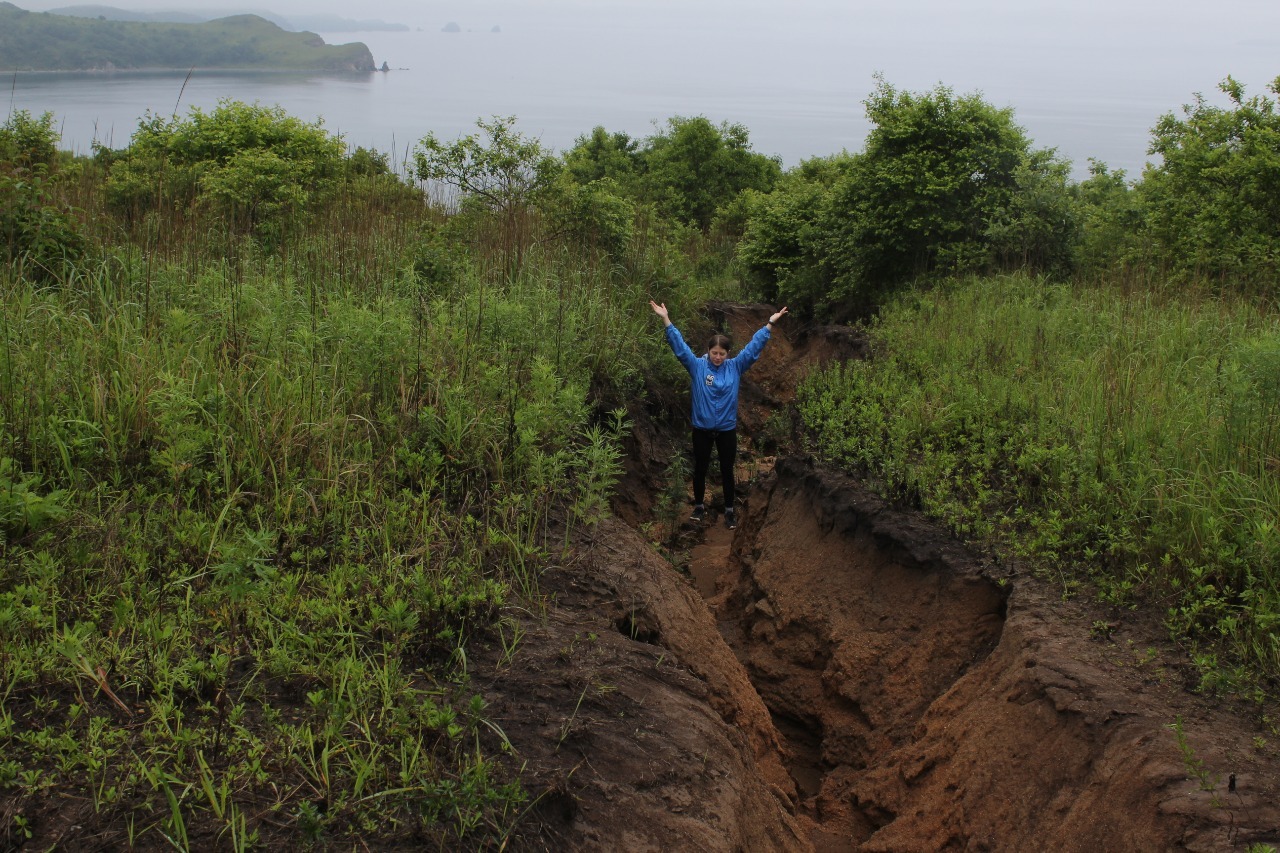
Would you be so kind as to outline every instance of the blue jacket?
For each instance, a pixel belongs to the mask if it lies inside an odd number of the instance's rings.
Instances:
[[[724,361],[717,369],[707,356],[696,357],[675,325],[667,325],[665,331],[667,340],[674,354],[691,375],[692,424],[695,429],[722,431],[735,429],[740,378],[759,357],[772,335],[767,327],[761,328],[737,355]]]

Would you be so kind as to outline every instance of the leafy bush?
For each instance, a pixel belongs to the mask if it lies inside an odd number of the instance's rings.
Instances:
[[[609,133],[602,127],[595,127],[590,135],[581,136],[563,158],[566,175],[581,186],[607,178],[611,183],[611,193],[654,208],[661,216],[708,231],[718,212],[732,204],[746,190],[769,191],[782,173],[778,159],[752,151],[748,131],[743,125],[725,122],[717,126],[703,116],[689,117],[669,117],[663,130],[640,142],[623,133]]]
[[[1145,253],[1142,234],[1143,214],[1138,193],[1126,179],[1123,170],[1110,171],[1105,164],[1095,160],[1090,162],[1090,177],[1075,187],[1076,202],[1081,231],[1076,253],[1077,268],[1083,275],[1093,278],[1112,272],[1118,272],[1127,266],[1138,263]]]
[[[621,194],[619,187],[611,178],[601,178],[585,184],[578,184],[566,181],[559,184],[557,197],[549,206],[549,218],[552,229],[562,238],[566,238],[577,244],[601,250],[611,257],[620,257],[626,249],[634,233],[635,205]]]
[[[510,116],[476,121],[482,133],[465,136],[451,143],[442,142],[433,132],[422,138],[414,152],[415,174],[419,180],[442,183],[484,207],[510,216],[527,208],[548,188],[558,172],[559,164],[538,141],[523,136],[515,130],[516,118]]]
[[[130,145],[122,151],[102,154],[110,170],[106,186],[108,198],[115,210],[134,217],[151,210],[169,206],[202,205],[237,228],[249,231],[280,229],[295,214],[310,211],[331,196],[344,169],[345,147],[341,139],[326,132],[319,123],[309,124],[286,114],[282,108],[224,100],[210,114],[193,107],[186,119],[167,119],[149,114],[141,120]]]
[[[32,170],[9,174],[0,171],[0,245],[8,262],[18,264],[33,279],[44,280],[57,279],[84,259],[88,251],[88,242],[83,233],[79,222],[66,207],[52,197],[44,165]]]
[[[717,211],[734,200],[744,190],[769,191],[782,173],[778,159],[751,151],[748,130],[744,126],[727,122],[717,126],[704,117],[676,117],[668,118],[666,130],[648,139],[642,157],[644,174],[641,191],[645,199],[653,202],[664,215],[708,229]]]
[[[602,179],[609,179],[633,196],[636,192],[636,180],[643,170],[642,156],[639,147],[639,141],[622,132],[609,133],[603,126],[596,126],[590,135],[579,136],[573,147],[564,154],[565,171],[576,183],[584,185]]]
[[[1199,94],[1180,119],[1171,113],[1162,117],[1153,131],[1150,153],[1159,155],[1162,162],[1145,170],[1139,191],[1147,222],[1146,233],[1160,256],[1186,275],[1225,279],[1261,286],[1274,295],[1274,279],[1280,267],[1280,118],[1275,100],[1264,95],[1245,98],[1243,85],[1229,77],[1218,87],[1231,100],[1228,108],[1213,107]],[[1280,96],[1280,77],[1268,86],[1269,93]]]
[[[755,276],[798,309],[837,314],[868,311],[885,294],[921,276],[1020,266],[1060,274],[1070,270],[1076,227],[1065,164],[1048,151],[1035,151],[1008,109],[995,109],[976,95],[957,97],[943,85],[923,94],[901,92],[881,79],[865,105],[874,126],[863,153],[804,168],[800,178],[780,184],[781,199],[757,204],[763,220],[748,225],[740,257]]]
[[[810,159],[786,173],[770,193],[744,192],[747,221],[736,250],[738,257],[756,286],[761,297],[767,301],[793,305],[800,310],[827,302],[829,282],[820,272],[821,258],[817,238],[831,188],[840,177],[851,168],[854,160],[849,154]]]
[[[40,118],[33,118],[28,110],[15,110],[10,113],[0,130],[0,163],[6,164],[6,172],[16,168],[29,170],[38,165],[52,166],[57,156],[57,146],[60,136],[54,127],[54,114],[46,111]]]

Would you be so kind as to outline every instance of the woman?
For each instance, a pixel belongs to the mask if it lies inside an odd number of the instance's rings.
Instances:
[[[706,355],[700,358],[695,356],[671,321],[665,305],[650,301],[651,308],[664,322],[667,341],[676,357],[691,375],[692,416],[694,459],[694,522],[701,522],[705,514],[705,483],[713,445],[719,458],[724,497],[726,527],[736,528],[734,468],[737,447],[736,426],[738,392],[741,376],[757,360],[771,336],[772,327],[788,312],[786,307],[773,314],[747,345],[732,359],[728,358],[729,338],[718,334],[711,337]]]

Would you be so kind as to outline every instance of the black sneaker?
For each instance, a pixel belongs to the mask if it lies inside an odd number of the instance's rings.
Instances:
[[[696,523],[700,523],[704,520],[705,514],[705,507],[700,504],[695,506],[691,516],[691,520]]]
[[[732,530],[736,528],[737,522],[735,509],[731,507],[725,509],[724,516],[724,520],[727,528]]]

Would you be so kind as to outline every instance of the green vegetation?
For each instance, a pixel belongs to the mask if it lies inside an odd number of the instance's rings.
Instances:
[[[120,153],[99,148],[99,158],[110,166],[104,187],[109,207],[130,222],[174,208],[203,207],[236,232],[274,232],[297,220],[297,214],[317,210],[332,198],[340,180],[360,161],[346,162],[346,145],[319,127],[285,115],[282,109],[225,101],[209,114],[195,107],[185,119],[148,115],[139,125],[128,148]]]
[[[1233,106],[1164,117],[1153,136],[1163,160],[1134,182],[1100,164],[1078,185],[1052,153],[1034,149],[1008,112],[945,89],[905,94],[882,82],[866,104],[876,127],[864,153],[811,160],[788,172],[751,148],[744,128],[678,116],[644,141],[597,128],[560,157],[520,134],[511,117],[478,121],[478,133],[448,145],[427,133],[411,154],[414,183],[392,173],[386,160],[274,109],[231,102],[169,120],[145,116],[130,147],[78,159],[57,151],[54,117],[12,113],[0,130],[0,795],[5,845],[48,840],[66,803],[106,846],[259,847],[357,843],[474,849],[517,844],[533,799],[476,676],[512,665],[527,614],[541,607],[540,570],[563,560],[608,507],[627,425],[623,411],[652,383],[683,384],[643,305],[657,295],[698,330],[698,308],[713,297],[788,301],[799,312],[865,323],[873,357],[810,375],[798,399],[815,450],[902,501],[924,507],[966,538],[1018,555],[1074,592],[1088,583],[1117,607],[1158,606],[1202,670],[1202,685],[1272,700],[1280,663],[1280,350],[1270,164],[1280,159],[1274,102],[1224,83]],[[657,522],[672,530],[681,478],[674,464]]]
[[[670,117],[664,130],[645,140],[643,145],[622,133],[609,133],[602,127],[595,128],[589,136],[582,136],[565,156],[566,169],[572,179],[583,186],[604,179],[621,188],[623,194],[652,207],[662,216],[706,229],[746,190],[767,191],[775,185],[782,171],[776,159],[752,151],[747,130],[742,125],[727,123],[717,126],[704,117]]]
[[[169,844],[181,849],[354,841],[471,848],[503,845],[531,803],[503,734],[484,714],[488,700],[473,684],[474,668],[510,665],[516,613],[539,607],[538,573],[606,512],[626,423],[607,401],[634,397],[661,343],[640,310],[649,287],[688,275],[680,249],[661,235],[691,240],[686,230],[655,228],[609,255],[542,225],[572,217],[558,200],[512,212],[464,199],[462,215],[450,216],[369,152],[348,153],[321,129],[268,109],[231,103],[169,123],[146,117],[132,146],[79,159],[49,156],[53,122],[15,113],[0,132],[6,216],[16,208],[0,282],[0,801],[5,802],[4,844],[48,837],[56,803],[85,803],[95,832],[110,846]],[[514,266],[502,235],[516,215],[521,233],[536,234]],[[37,220],[65,223],[65,233],[29,225]]]
[[[219,68],[330,71],[375,71],[372,55],[364,44],[327,45],[312,33],[290,33],[255,15],[239,15],[202,23],[145,23],[101,20],[27,11],[7,2],[0,2],[0,53],[5,71],[32,71]]]
[[[1056,285],[1023,275],[964,281],[895,301],[870,329],[875,358],[832,368],[805,386],[801,408],[823,454],[873,476],[887,493],[919,505],[969,539],[993,540],[1062,574],[1085,571],[1109,600],[1131,605],[1139,594],[1170,602],[1169,623],[1179,637],[1229,640],[1235,662],[1262,672],[1280,672],[1280,597],[1275,568],[1280,565],[1280,478],[1280,319],[1243,302],[1195,303],[1109,289]]]
[[[1024,272],[978,278],[888,275],[877,280],[883,295],[867,328],[874,357],[811,377],[802,392],[801,407],[816,446],[829,459],[871,477],[887,493],[944,519],[960,535],[1030,558],[1072,587],[1091,579],[1102,596],[1118,604],[1160,602],[1172,634],[1184,641],[1201,669],[1204,689],[1242,689],[1261,700],[1280,672],[1280,321],[1275,314],[1274,196],[1255,190],[1272,180],[1272,165],[1280,157],[1280,119],[1268,98],[1245,99],[1237,83],[1223,84],[1233,108],[1211,109],[1201,99],[1180,119],[1167,115],[1154,130],[1153,150],[1164,155],[1136,184],[1096,163],[1089,179],[1076,187],[1054,180],[1042,210],[1063,210],[1064,267],[1025,256]],[[772,286],[812,285],[822,277],[804,271],[806,242],[820,227],[795,199],[822,196],[857,171],[857,163],[810,163],[754,204],[765,215],[750,222],[740,253],[755,268],[779,271]],[[1010,233],[1040,233],[1017,212],[1028,208],[1012,188],[987,222],[1024,222]],[[949,246],[991,246],[996,231],[988,224],[979,243],[951,242],[940,229],[925,245],[940,259]],[[919,152],[907,145],[898,159],[884,164],[885,174],[914,175]],[[971,137],[965,124],[955,146],[939,140],[934,149],[965,159]],[[916,116],[922,100],[896,96],[887,109]],[[902,126],[902,117],[878,112],[886,108],[883,95],[872,99],[880,125]],[[923,223],[951,208],[948,204],[929,204]],[[950,103],[946,92],[934,93],[935,108]],[[883,242],[900,246],[904,229]],[[968,198],[969,186],[955,190],[960,201]]]
[[[1068,165],[1048,151],[1034,150],[1008,110],[991,107],[977,96],[957,97],[945,86],[919,95],[896,90],[882,79],[865,104],[874,126],[863,153],[805,163],[772,194],[749,196],[745,203],[748,223],[738,254],[766,297],[821,316],[867,310],[892,291],[919,277],[1014,268],[1066,272],[1076,223],[1067,186]]]

